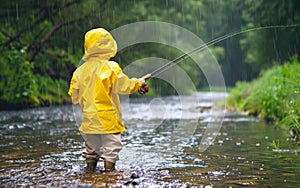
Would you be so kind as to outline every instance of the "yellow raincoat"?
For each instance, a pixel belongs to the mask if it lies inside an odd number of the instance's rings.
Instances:
[[[74,104],[80,104],[83,113],[82,122],[79,128],[80,131],[86,134],[106,134],[119,133],[125,130],[124,124],[122,122],[122,113],[118,94],[129,94],[137,91],[142,86],[142,82],[139,80],[134,78],[130,79],[123,73],[118,63],[108,60],[112,57],[114,57],[117,51],[117,46],[115,41],[109,32],[102,28],[98,28],[88,31],[85,35],[85,41],[84,45],[85,49],[85,54],[83,58],[85,63],[78,67],[73,74],[70,85],[70,88],[68,93],[71,97]]]

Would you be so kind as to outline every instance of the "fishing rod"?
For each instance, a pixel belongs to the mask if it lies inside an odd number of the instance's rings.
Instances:
[[[291,28],[289,27],[300,27],[300,24],[295,24],[291,25],[281,25],[269,26],[265,26],[253,28],[248,29],[230,33],[214,39],[193,49],[190,51],[170,61],[164,65],[156,69],[147,75],[150,75],[145,79],[147,80],[151,78],[160,74],[165,71],[170,67],[175,65],[182,61],[189,56],[194,53],[202,50],[208,47],[218,43],[232,37],[245,33],[253,31],[256,31],[268,29]]]

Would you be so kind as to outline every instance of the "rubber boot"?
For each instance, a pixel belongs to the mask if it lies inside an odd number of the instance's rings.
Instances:
[[[104,161],[104,165],[106,173],[107,172],[116,170],[115,169],[115,163],[110,162],[108,161]]]
[[[87,158],[86,161],[87,165],[86,170],[87,173],[92,173],[96,172],[96,168],[98,160],[93,158]]]

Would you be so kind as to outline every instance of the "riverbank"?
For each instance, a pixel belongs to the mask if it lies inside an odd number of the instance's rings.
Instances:
[[[226,100],[226,107],[232,111],[243,111],[251,115],[259,116],[269,122],[274,122],[278,125],[286,127],[290,130],[291,135],[294,139],[299,141],[300,133],[300,83],[300,63],[295,56],[290,62],[280,66],[276,66],[262,73],[259,78],[249,83],[243,82],[238,82],[235,87],[231,91],[229,96]]]

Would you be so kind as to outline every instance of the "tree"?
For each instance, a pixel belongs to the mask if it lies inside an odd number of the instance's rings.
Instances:
[[[244,29],[268,25],[282,25],[300,23],[300,2],[293,0],[282,1],[260,0],[247,0],[243,1],[235,0],[228,1],[210,0],[199,1],[195,0],[177,1],[140,1],[130,0],[126,1],[112,0],[64,0],[26,1],[20,0],[2,1],[0,9],[0,19],[1,23],[0,34],[1,49],[0,66],[0,102],[17,103],[27,102],[39,105],[45,103],[45,104],[60,98],[59,93],[66,93],[71,74],[78,64],[83,54],[83,35],[87,30],[97,27],[103,27],[109,30],[131,23],[139,21],[159,21],[172,23],[187,29],[199,36],[203,41],[207,42],[222,35]],[[269,29],[262,31],[255,31],[236,36],[209,47],[216,56],[221,66],[227,84],[232,85],[239,80],[251,80],[262,70],[267,68],[276,60],[282,63],[291,56],[300,53],[299,36],[299,27],[280,29]],[[125,53],[119,53],[116,59],[124,67],[137,59],[145,57],[158,57],[171,60],[179,56],[182,52],[169,46],[158,44],[143,44],[128,48]],[[188,74],[198,88],[205,85],[205,77],[189,58],[185,63],[179,64]],[[151,80],[150,85],[162,85],[161,94],[174,94],[172,87],[157,80]],[[51,90],[49,85],[53,86]]]
[[[245,61],[256,71],[260,71],[268,68],[276,62],[283,63],[286,61],[292,56],[296,54],[300,55],[300,45],[299,41],[295,40],[300,32],[300,27],[295,27],[291,28],[285,27],[287,28],[273,29],[268,29],[260,31],[247,33],[241,42],[242,44],[242,48],[246,53]],[[295,0],[283,1],[248,0],[241,2],[241,6],[243,9],[243,18],[247,24],[246,27],[254,27],[278,25],[288,25],[300,23],[300,18],[299,14],[300,10],[299,2]]]
[[[75,0],[59,1],[44,1],[40,2],[34,1],[31,3],[27,1],[14,0],[7,2],[2,2],[1,13],[1,20],[2,26],[0,30],[1,46],[1,83],[0,103],[3,108],[7,108],[21,106],[32,106],[68,100],[66,96],[67,90],[67,83],[70,78],[70,74],[77,64],[78,60],[82,53],[78,53],[82,47],[82,32],[79,28],[86,29],[83,26],[88,18],[94,18],[94,14],[91,10],[96,7],[102,8],[108,1],[101,1],[101,3],[92,0],[86,1]],[[46,88],[38,87],[44,84]],[[74,46],[81,46],[75,49]],[[73,52],[69,53],[70,49]]]

